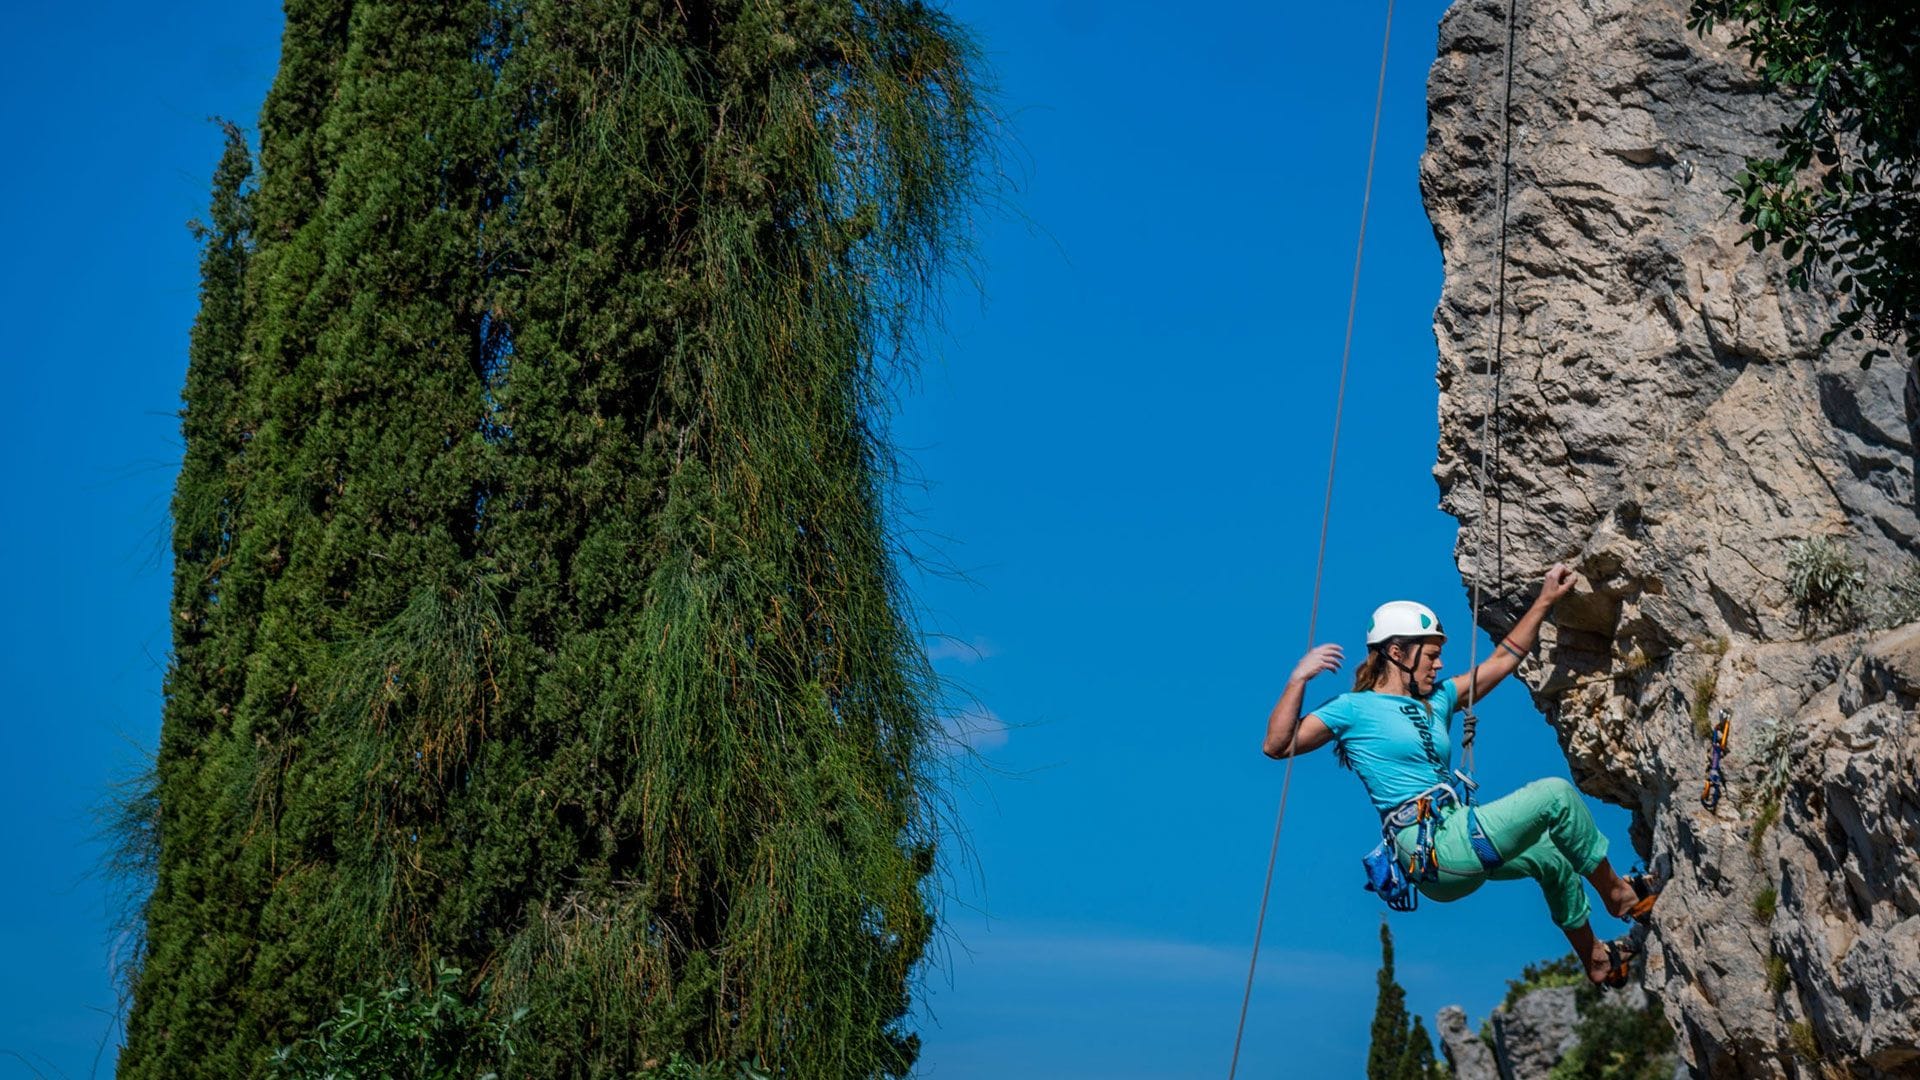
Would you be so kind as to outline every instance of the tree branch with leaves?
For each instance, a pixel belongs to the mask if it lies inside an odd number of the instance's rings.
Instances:
[[[1746,240],[1758,251],[1773,247],[1789,262],[1788,281],[1802,290],[1818,283],[1833,288],[1846,302],[1821,342],[1823,348],[1844,334],[1856,340],[1877,339],[1862,359],[1863,366],[1901,346],[1909,360],[1920,364],[1920,127],[1920,20],[1903,0],[1693,0],[1688,27],[1704,37],[1723,25],[1733,30],[1732,44],[1747,50],[1767,86],[1792,96],[1803,108],[1777,135],[1775,156],[1749,159],[1729,192],[1738,202]]]

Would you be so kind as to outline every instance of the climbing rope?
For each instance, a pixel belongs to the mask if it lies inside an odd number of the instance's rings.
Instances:
[[[1336,398],[1307,636],[1308,648],[1312,649],[1317,633],[1317,620],[1336,472],[1338,446],[1348,373],[1382,107],[1393,18],[1394,0],[1387,0],[1380,65],[1369,145],[1362,204]],[[1256,969],[1295,758],[1293,753],[1301,724],[1297,718],[1288,745],[1287,758],[1245,988],[1239,1014],[1228,1080],[1235,1076]]]
[[[1309,650],[1315,640],[1343,410],[1385,84],[1394,9],[1393,0],[1388,0],[1356,251],[1343,344],[1307,636]],[[1499,453],[1498,418],[1501,401],[1500,375],[1504,350],[1508,209],[1512,160],[1509,115],[1513,76],[1514,0],[1508,0],[1505,72],[1501,110],[1501,141],[1503,146],[1491,401],[1481,426],[1482,441],[1477,488],[1483,522],[1487,504],[1488,437],[1491,433],[1493,456]],[[1301,725],[1297,718],[1287,747],[1287,761],[1265,875],[1260,906],[1229,1071],[1229,1080],[1236,1074],[1267,912],[1295,758],[1294,751]],[[1463,721],[1464,785],[1471,800],[1477,686],[1470,685],[1470,700]],[[1477,630],[1482,610],[1483,565],[1476,557],[1470,672],[1477,666]],[[1504,580],[1503,505],[1495,511],[1496,581]]]
[[[1500,114],[1500,139],[1503,151],[1499,204],[1496,286],[1493,308],[1494,341],[1491,352],[1489,405],[1481,423],[1479,460],[1476,476],[1476,491],[1482,525],[1488,520],[1488,480],[1491,461],[1496,472],[1501,447],[1499,428],[1504,360],[1510,186],[1512,167],[1510,120],[1516,33],[1515,0],[1507,0],[1505,66]],[[1462,750],[1465,775],[1470,778],[1475,770],[1474,755],[1479,697],[1477,682],[1478,629],[1483,613],[1483,589],[1485,578],[1485,541],[1476,546],[1472,622],[1469,635],[1469,699],[1462,720]],[[1504,500],[1494,507],[1495,583],[1504,584]]]

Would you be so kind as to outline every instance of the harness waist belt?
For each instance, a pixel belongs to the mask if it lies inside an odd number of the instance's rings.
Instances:
[[[1448,805],[1460,803],[1459,796],[1449,784],[1437,783],[1432,787],[1383,815],[1383,823],[1388,829],[1397,830],[1416,824],[1419,819],[1422,800],[1427,801],[1431,812],[1436,814]]]

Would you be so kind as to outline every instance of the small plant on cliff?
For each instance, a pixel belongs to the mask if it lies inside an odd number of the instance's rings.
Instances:
[[[1886,629],[1920,620],[1920,559],[1910,559],[1903,568],[1889,577],[1869,605],[1868,623],[1876,629]]]
[[[1821,1059],[1819,1044],[1810,1023],[1805,1020],[1790,1025],[1788,1032],[1789,1045],[1796,1056],[1810,1063],[1818,1063]]]
[[[1770,801],[1763,804],[1753,824],[1748,843],[1750,855],[1757,860],[1761,856],[1766,833],[1778,818],[1780,807],[1778,801]]]
[[[1858,619],[1865,588],[1864,570],[1860,562],[1851,556],[1841,544],[1826,537],[1815,537],[1793,543],[1789,549],[1787,563],[1789,593],[1805,624],[1824,622],[1845,625]]]
[[[1785,792],[1790,778],[1795,727],[1790,720],[1771,718],[1758,723],[1753,740],[1753,760],[1762,767],[1754,793],[1761,803],[1777,803]]]
[[[1776,953],[1770,956],[1767,963],[1766,980],[1769,991],[1777,995],[1785,991],[1790,981],[1789,969],[1784,957]]]
[[[1795,730],[1792,721],[1770,718],[1757,723],[1751,743],[1751,760],[1760,767],[1759,774],[1744,796],[1743,805],[1758,806],[1749,837],[1749,852],[1756,860],[1762,853],[1766,833],[1778,819],[1791,774],[1793,745]]]
[[[1701,674],[1694,683],[1694,695],[1690,704],[1690,716],[1695,737],[1699,739],[1712,737],[1713,729],[1711,712],[1717,688],[1718,674],[1716,670]]]
[[[1752,909],[1755,917],[1764,923],[1770,922],[1776,913],[1778,904],[1778,890],[1774,887],[1770,886],[1757,893],[1752,903]]]

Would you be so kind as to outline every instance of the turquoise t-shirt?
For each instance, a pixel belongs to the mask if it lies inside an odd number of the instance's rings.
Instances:
[[[1450,725],[1459,702],[1451,679],[1441,679],[1427,700],[1369,691],[1344,693],[1311,711],[1332,731],[1342,757],[1361,778],[1377,810],[1383,815],[1439,783],[1452,782]]]

